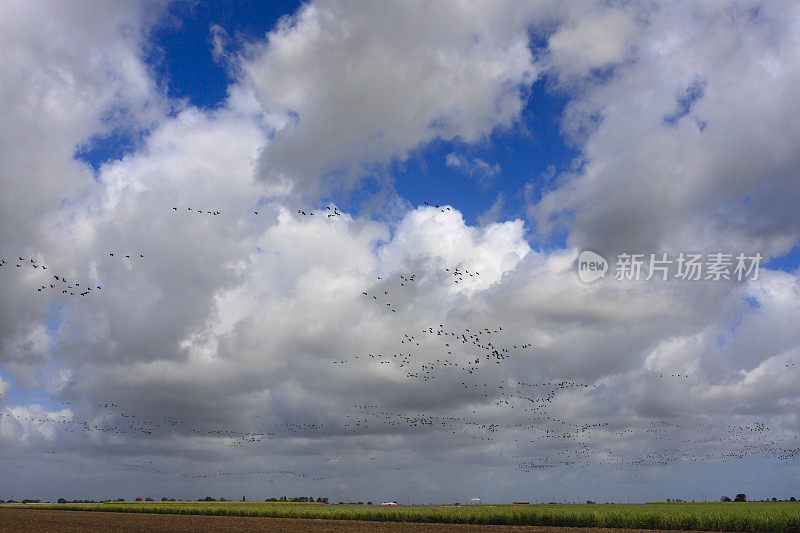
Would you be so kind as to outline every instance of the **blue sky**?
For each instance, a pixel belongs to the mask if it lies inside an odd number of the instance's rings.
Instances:
[[[232,80],[223,64],[213,60],[211,52],[212,46],[210,31],[212,25],[220,26],[229,34],[245,41],[260,39],[272,29],[280,18],[295,12],[301,2],[226,1],[208,3],[182,2],[170,4],[164,17],[164,23],[153,28],[149,37],[152,48],[146,58],[148,64],[153,70],[154,78],[171,98],[187,98],[193,105],[204,108],[215,108],[225,100],[228,86]]]

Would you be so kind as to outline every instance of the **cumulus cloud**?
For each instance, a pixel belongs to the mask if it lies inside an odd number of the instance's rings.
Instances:
[[[11,387],[11,383],[3,378],[4,377],[0,376],[0,395],[5,395]]]
[[[531,211],[543,233],[558,227],[569,227],[570,243],[611,253],[627,250],[729,249],[779,255],[793,246],[800,236],[800,226],[794,206],[800,193],[795,177],[797,125],[792,119],[798,78],[797,55],[785,52],[797,49],[798,10],[780,2],[768,5],[752,2],[730,8],[710,4],[702,6],[664,6],[648,13],[629,37],[629,51],[605,80],[572,81],[582,95],[570,103],[564,123],[565,130],[581,143],[584,163],[580,171],[561,176],[558,183]],[[554,52],[551,66],[558,73],[569,73],[587,66]],[[608,60],[605,54],[580,56],[594,68],[601,68]]]
[[[71,413],[69,409],[49,410],[40,405],[33,404],[7,407],[0,412],[0,436],[12,441],[20,442],[26,444],[37,441],[35,445],[43,443],[50,444],[60,435],[59,424],[71,420]]]
[[[409,151],[435,138],[472,142],[488,136],[494,129],[513,125],[523,107],[525,91],[540,72],[529,47],[527,8],[523,3],[509,3],[488,12],[479,4],[429,2],[418,6],[321,1],[306,5],[270,32],[265,43],[252,43],[242,64],[264,110],[286,115],[286,125],[278,130],[260,160],[262,177],[268,181],[315,187],[322,176],[327,183],[352,184],[359,178],[394,159],[405,159]]]
[[[0,42],[5,52],[0,67],[3,73],[1,111],[7,126],[2,133],[2,157],[5,164],[2,203],[2,241],[9,247],[23,248],[32,238],[41,236],[43,221],[65,201],[71,201],[91,189],[91,175],[86,167],[72,160],[75,150],[96,135],[101,136],[116,128],[135,128],[145,126],[161,114],[163,102],[154,90],[154,85],[141,59],[145,14],[143,3],[129,2],[122,6],[114,6],[101,2],[86,2],[77,7],[55,2],[11,2],[4,5]]]
[[[134,133],[150,125],[165,110],[165,102],[158,94],[141,57],[146,20],[160,10],[159,5],[134,2],[113,6],[103,2],[87,2],[75,7],[58,2],[10,2],[3,5],[0,26],[0,44],[5,52],[0,60],[0,111],[4,124],[0,137],[0,160],[4,169],[0,181],[3,192],[0,198],[0,239],[4,258],[31,257],[53,259],[70,246],[72,238],[52,229],[62,221],[62,208],[99,192],[91,168],[73,159],[76,150],[91,145],[93,136],[103,136],[113,131]],[[47,342],[42,322],[49,315],[46,307],[23,296],[35,280],[26,273],[20,276],[0,276],[0,290],[9,303],[0,309],[1,361],[22,372],[18,377],[30,385],[33,378],[21,368],[42,363]]]
[[[580,250],[734,247],[777,254],[796,239],[796,138],[792,118],[796,11],[689,8],[671,5],[641,13],[610,7],[531,8],[430,3],[423,16],[407,7],[323,1],[308,3],[236,59],[228,53],[222,28],[213,28],[214,57],[243,70],[221,107],[208,111],[169,102],[157,91],[140,57],[148,10],[136,4],[91,6],[77,14],[54,5],[12,6],[19,31],[0,32],[13,53],[0,60],[5,124],[0,241],[4,258],[23,257],[27,265],[0,270],[0,370],[2,466],[31,490],[67,490],[80,472],[97,472],[96,498],[125,478],[136,491],[158,485],[194,497],[207,490],[294,491],[347,498],[397,498],[386,483],[429,497],[469,498],[476,485],[503,481],[502,498],[569,474],[575,486],[591,487],[598,471],[628,482],[623,473],[649,466],[661,481],[697,459],[730,457],[746,448],[762,459],[788,451],[798,428],[793,374],[800,343],[793,319],[800,309],[797,273],[767,271],[747,283],[580,281],[574,267]],[[457,206],[403,208],[389,217],[372,217],[312,199],[332,183],[356,185],[359,177],[435,138],[475,142],[517,120],[528,87],[546,67],[559,89],[573,91],[563,127],[582,151],[583,165],[555,179],[528,219],[500,221],[501,195],[476,227],[466,222]],[[77,148],[116,127],[138,131],[147,130],[134,151],[94,170],[73,156]],[[445,161],[468,175],[499,178],[499,166],[453,153]],[[566,227],[567,244],[547,252],[530,246],[528,235]],[[100,289],[80,298],[49,290],[53,274]],[[50,395],[29,403],[10,397],[10,376],[19,388]],[[735,432],[756,420],[769,448]],[[547,29],[547,51],[532,53],[529,32]],[[116,21],[88,34],[83,30],[100,16]],[[49,32],[34,31],[44,19]]]
[[[638,34],[636,14],[619,7],[585,3],[573,3],[564,23],[549,37],[547,49],[559,76],[564,81],[569,81],[575,78],[582,78],[622,62],[628,58],[634,41]]]

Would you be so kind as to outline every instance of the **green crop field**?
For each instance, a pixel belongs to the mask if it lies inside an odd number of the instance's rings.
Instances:
[[[480,524],[544,525],[561,526],[737,531],[800,532],[800,502],[696,503],[604,504],[568,505],[482,505],[476,506],[430,505],[395,506],[363,505],[336,505],[243,502],[111,502],[92,504],[0,504],[0,507],[153,513],[162,513],[303,518]]]

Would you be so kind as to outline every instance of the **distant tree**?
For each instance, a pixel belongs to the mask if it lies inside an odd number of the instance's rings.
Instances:
[[[136,499],[135,497],[135,501],[142,501],[142,498],[141,497],[137,497]]]
[[[777,501],[776,497],[772,497],[772,500],[771,501],[775,502]]]
[[[119,498],[115,501],[122,502],[126,501],[125,500],[124,498]]]
[[[146,497],[145,500],[146,501],[155,501],[150,497]]]
[[[722,502],[730,502],[732,501],[729,497],[725,496],[724,496],[719,500]]]
[[[373,502],[369,501],[368,500],[367,505],[373,505]]]
[[[588,500],[587,499],[586,504],[595,504],[595,502],[590,500]]]
[[[791,502],[793,502],[797,501],[796,498],[792,496],[792,497],[789,498],[790,503]]]
[[[56,502],[60,504],[67,503],[67,500],[64,498],[59,498]]]
[[[739,493],[741,494],[737,494],[734,500],[734,502],[746,502],[746,495],[743,493]]]

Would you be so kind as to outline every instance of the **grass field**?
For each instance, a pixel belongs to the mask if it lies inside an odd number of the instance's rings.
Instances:
[[[800,532],[800,502],[695,503],[549,505],[491,505],[469,506],[435,505],[392,506],[300,504],[244,502],[110,502],[93,504],[0,504],[4,507],[145,513],[161,513],[275,517],[446,523],[565,526],[726,531]]]

